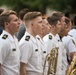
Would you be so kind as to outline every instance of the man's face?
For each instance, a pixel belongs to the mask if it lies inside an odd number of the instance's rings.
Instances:
[[[33,33],[36,35],[42,35],[42,31],[43,27],[42,22],[42,16],[39,16],[33,20]]]
[[[15,15],[13,14],[9,16],[10,20],[9,25],[9,30],[13,33],[14,33],[18,32],[20,23],[18,17]]]
[[[67,36],[69,31],[70,31],[71,27],[72,27],[72,23],[70,21],[69,25],[66,24],[65,30],[61,33],[65,35],[63,36]]]
[[[43,28],[42,33],[43,31],[43,36],[44,36],[50,32],[50,28],[51,24],[50,26],[47,20],[48,19],[43,19],[43,23],[42,21],[43,25]]]
[[[61,25],[60,21],[57,21],[57,23],[55,27],[55,30],[56,34],[60,33],[61,29]]]
[[[65,18],[64,15],[61,19],[61,32],[64,31],[66,23],[65,22]]]

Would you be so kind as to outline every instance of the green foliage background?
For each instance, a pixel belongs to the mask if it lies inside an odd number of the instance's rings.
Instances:
[[[20,10],[24,8],[29,8],[31,10],[38,10],[42,12],[42,13],[46,13],[46,8],[48,7],[52,9],[53,9],[67,13],[76,13],[76,0],[0,0],[0,6],[4,5],[8,5],[6,6],[10,7],[18,12]]]

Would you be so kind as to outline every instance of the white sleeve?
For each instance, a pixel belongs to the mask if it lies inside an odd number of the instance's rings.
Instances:
[[[5,44],[3,41],[3,44],[1,40],[0,45],[0,63],[2,64],[7,56],[9,52],[10,48],[9,50],[9,44],[5,42]]]
[[[0,64],[2,64],[2,60],[1,51],[1,47],[0,49]]]
[[[68,45],[68,47],[69,53],[74,52],[76,52],[76,47],[72,40],[73,39],[69,40]]]
[[[25,42],[25,43],[20,45],[19,47],[20,47],[21,56],[20,57],[20,62],[22,62],[26,64],[27,64],[29,59],[30,59],[32,52],[32,47],[29,42]]]

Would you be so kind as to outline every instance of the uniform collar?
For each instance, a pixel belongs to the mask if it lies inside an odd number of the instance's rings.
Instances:
[[[4,30],[3,31],[3,32],[1,36],[5,35],[4,34],[8,35],[8,37],[10,40],[10,41],[14,42],[14,41],[16,37],[14,36],[13,38],[11,34]]]
[[[57,33],[55,37],[56,37],[56,40],[61,41],[60,37]]]
[[[62,41],[62,37],[59,35],[61,41]]]
[[[44,44],[44,42],[38,34],[36,37],[36,38],[40,40],[39,41],[43,44]]]

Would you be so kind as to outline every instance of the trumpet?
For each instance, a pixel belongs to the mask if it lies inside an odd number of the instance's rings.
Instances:
[[[53,74],[51,75],[56,75],[57,66],[58,54],[58,47],[54,47],[56,48],[52,48],[51,50],[46,56],[45,63],[44,61],[43,74],[41,75],[44,75],[44,73],[46,62],[48,62],[48,68],[47,75]]]

